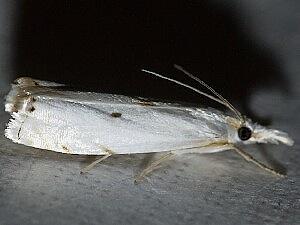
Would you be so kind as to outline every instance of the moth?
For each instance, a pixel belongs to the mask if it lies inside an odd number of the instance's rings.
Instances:
[[[179,104],[156,101],[150,101],[144,98],[137,98],[120,95],[100,93],[72,91],[64,90],[64,85],[52,82],[37,80],[27,77],[22,77],[16,80],[6,98],[5,110],[12,115],[5,131],[5,136],[16,143],[67,154],[94,155],[102,156],[81,171],[86,172],[96,164],[114,154],[163,153],[162,157],[153,162],[136,177],[136,181],[143,179],[146,175],[155,169],[159,164],[173,156],[190,153],[213,153],[231,149],[240,154],[243,158],[276,175],[283,175],[255,159],[249,154],[242,150],[240,146],[258,143],[265,143],[293,145],[293,140],[284,132],[273,129],[269,129],[253,122],[244,116],[225,99],[212,88],[197,77],[191,74],[176,64],[175,67],[207,89],[210,94],[173,79],[147,70],[142,70],[148,74],[162,78],[190,89],[227,107],[230,113],[220,111],[210,108],[192,107]]]

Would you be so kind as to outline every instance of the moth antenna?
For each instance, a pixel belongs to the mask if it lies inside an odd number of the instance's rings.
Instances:
[[[225,103],[223,104],[229,108],[229,109],[235,113],[238,118],[242,121],[244,121],[244,119],[239,111],[226,99],[217,92],[211,87],[203,81],[197,77],[193,75],[187,71],[182,67],[178,65],[174,64],[174,67],[185,74],[192,79],[196,81],[203,86],[213,93],[216,96],[223,102]]]
[[[148,70],[142,69],[141,71],[145,72],[147,73],[161,78],[172,82],[187,88],[192,90],[197,93],[207,97],[219,103],[228,107],[228,105],[226,103],[219,99],[213,96],[199,90],[193,87],[176,80],[159,74]]]

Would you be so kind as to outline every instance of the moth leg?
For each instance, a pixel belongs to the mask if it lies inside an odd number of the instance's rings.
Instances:
[[[146,175],[150,173],[154,170],[158,168],[159,164],[160,164],[165,161],[169,159],[170,157],[174,156],[174,153],[170,152],[169,152],[165,154],[160,158],[154,161],[147,167],[143,170],[139,174],[135,176],[135,184],[139,183],[140,182],[144,179]]]
[[[80,171],[81,174],[85,173],[89,171],[97,164],[101,162],[106,159],[112,155],[113,155],[113,152],[109,150],[106,150],[106,152],[107,154],[94,161]]]
[[[263,169],[273,174],[281,177],[285,177],[285,175],[271,168],[260,162],[254,158],[249,154],[242,150],[236,147],[233,147],[233,151],[234,150],[246,160],[246,161],[254,163],[254,164]]]

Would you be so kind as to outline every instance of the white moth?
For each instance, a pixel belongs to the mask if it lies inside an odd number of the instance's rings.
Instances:
[[[86,92],[80,92],[63,90],[60,84],[23,77],[16,80],[6,98],[5,110],[10,113],[12,117],[9,122],[5,131],[5,136],[14,142],[38,148],[69,154],[100,155],[105,155],[83,170],[86,171],[99,162],[113,154],[129,154],[159,152],[166,152],[166,154],[143,171],[137,179],[140,179],[153,170],[159,163],[173,155],[188,153],[212,153],[232,149],[239,153],[247,160],[273,173],[281,175],[272,169],[257,161],[236,146],[257,143],[267,143],[293,145],[293,141],[286,133],[273,129],[269,129],[254,123],[244,117],[225,99],[203,82],[180,67],[175,67],[208,89],[214,96],[207,94],[180,82],[149,71],[143,70],[148,73],[171,81],[191,89],[226,106],[233,112],[233,116],[228,115],[223,112],[211,109],[194,107],[187,107],[177,104],[150,101],[146,99],[129,97],[120,95]]]

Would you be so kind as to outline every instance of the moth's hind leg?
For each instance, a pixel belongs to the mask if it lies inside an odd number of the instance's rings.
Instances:
[[[174,156],[174,153],[170,152],[168,152],[158,159],[152,162],[151,163],[151,164],[144,169],[137,175],[135,177],[135,181],[134,179],[135,184],[137,184],[142,181],[145,177],[147,175],[153,171],[153,170],[157,169],[160,164],[165,161],[169,159],[173,156]]]

